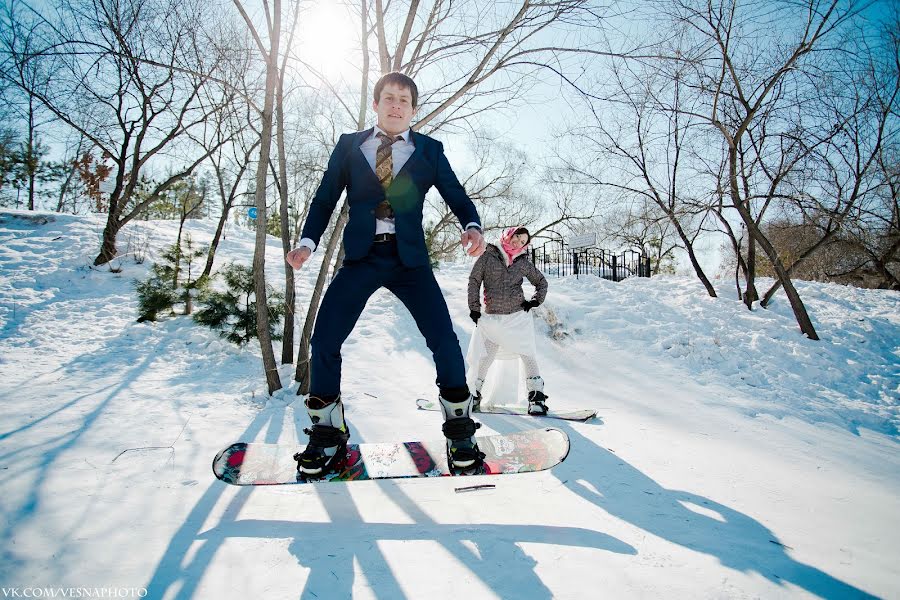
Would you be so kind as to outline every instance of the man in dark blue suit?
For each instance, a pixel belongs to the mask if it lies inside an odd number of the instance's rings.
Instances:
[[[318,476],[336,468],[344,456],[349,435],[340,394],[341,347],[355,325],[370,296],[382,286],[394,293],[410,311],[434,358],[451,466],[461,470],[478,467],[481,457],[473,436],[478,425],[470,417],[472,398],[467,387],[463,357],[445,301],[431,269],[422,224],[425,193],[434,185],[463,227],[461,243],[470,256],[480,256],[486,249],[478,213],[447,161],[441,143],[408,128],[419,99],[416,85],[410,77],[397,72],[384,75],[375,86],[373,107],[378,115],[376,128],[340,136],[304,224],[299,247],[288,253],[286,261],[299,270],[318,245],[342,192],[346,189],[350,216],[343,235],[345,259],[322,300],[311,341],[310,393],[305,402],[313,425],[308,446],[298,458],[298,468],[304,475]]]

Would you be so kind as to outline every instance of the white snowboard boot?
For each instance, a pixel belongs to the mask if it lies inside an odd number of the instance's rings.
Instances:
[[[298,471],[301,475],[316,476],[323,475],[339,466],[346,456],[347,443],[350,436],[349,427],[345,424],[343,405],[340,397],[330,401],[310,395],[305,402],[312,424],[312,429],[303,429],[310,437],[308,445],[302,453],[297,453],[294,457],[298,462]]]
[[[439,402],[445,421],[443,425],[443,432],[447,440],[449,466],[453,469],[462,470],[468,470],[480,467],[484,456],[479,450],[473,434],[482,425],[471,419],[470,415],[474,397],[468,394],[460,401],[455,402],[445,398],[442,393],[439,397]]]

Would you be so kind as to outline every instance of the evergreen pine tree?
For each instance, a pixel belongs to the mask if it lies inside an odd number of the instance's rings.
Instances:
[[[208,288],[208,278],[202,276],[201,259],[205,258],[209,248],[203,246],[197,247],[188,233],[183,240],[166,248],[159,261],[151,267],[151,274],[147,280],[135,282],[139,305],[139,322],[156,320],[159,312],[166,310],[171,312],[173,304],[184,303],[184,314],[192,314],[194,299]]]
[[[209,291],[201,295],[202,308],[195,313],[193,318],[198,323],[219,331],[221,336],[241,346],[256,337],[256,302],[252,269],[235,263],[230,263],[219,272],[225,282],[227,289],[223,291]],[[275,340],[279,340],[283,337],[279,332],[278,322],[285,312],[284,296],[267,285],[268,308],[270,336]]]
[[[165,311],[172,312],[172,306],[177,300],[175,293],[171,286],[170,280],[165,279],[157,272],[155,264],[149,277],[143,281],[135,280],[135,287],[138,298],[138,308],[139,316],[136,322],[156,321],[159,313]]]

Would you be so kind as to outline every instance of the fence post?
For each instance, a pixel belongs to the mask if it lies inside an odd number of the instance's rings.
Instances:
[[[619,282],[618,273],[617,258],[616,254],[611,256],[612,262],[612,272],[613,278],[611,279],[615,282]]]

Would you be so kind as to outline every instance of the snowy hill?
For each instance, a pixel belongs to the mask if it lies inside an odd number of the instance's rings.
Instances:
[[[257,488],[232,488],[213,479],[209,464],[216,451],[235,440],[295,443],[308,423],[286,365],[281,370],[286,389],[267,397],[258,346],[239,349],[182,316],[138,325],[133,282],[175,237],[177,223],[132,223],[121,233],[120,250],[148,256],[142,265],[127,257],[116,261],[117,273],[88,267],[98,248],[103,222],[97,218],[3,210],[0,214],[0,451],[5,458],[0,468],[0,587],[5,598],[15,590],[62,594],[98,588],[151,598],[795,598],[900,597],[900,293],[798,282],[822,341],[803,339],[783,298],[769,310],[746,311],[734,298],[708,298],[699,283],[682,278],[633,279],[617,284],[593,278],[551,279],[544,319],[537,317],[539,356],[552,407],[598,409],[599,418],[586,424],[553,421],[571,437],[569,459],[549,472],[491,478],[496,489],[457,495],[454,480],[433,479]],[[390,294],[381,291],[370,302],[344,351],[344,395],[355,442],[439,437],[440,414],[415,410],[414,398],[435,396],[433,363],[412,319]],[[464,350],[472,332],[464,295],[470,260],[438,271]],[[230,225],[216,261],[252,261],[253,233]],[[544,422],[523,417],[481,415],[483,433],[516,431]],[[281,243],[272,239],[266,262],[272,283],[281,287]],[[298,275],[299,302],[304,305],[318,266],[315,260]],[[201,242],[211,239],[214,223],[193,221],[187,228]],[[717,281],[719,292],[732,295],[733,285]]]

